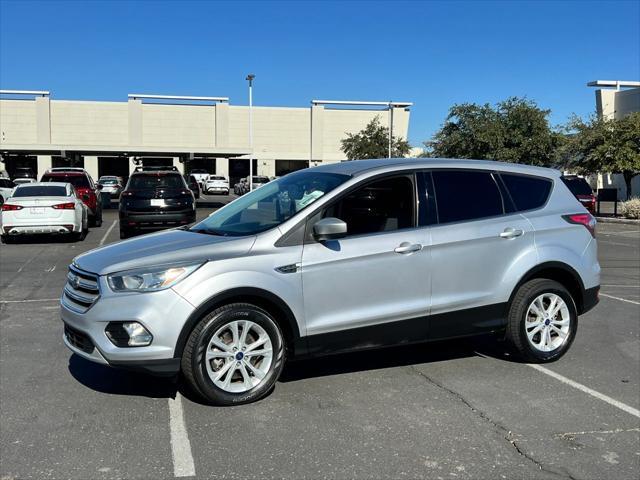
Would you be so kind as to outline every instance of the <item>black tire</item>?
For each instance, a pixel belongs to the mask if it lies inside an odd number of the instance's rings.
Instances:
[[[231,405],[238,405],[256,401],[267,395],[273,388],[281,373],[286,358],[284,340],[280,328],[268,312],[248,303],[234,303],[219,308],[204,316],[196,325],[188,337],[181,361],[181,371],[189,386],[204,399],[211,404],[224,406]],[[240,319],[252,321],[262,327],[271,340],[273,355],[271,365],[264,378],[255,387],[240,393],[228,392],[215,385],[207,372],[204,356],[209,342],[215,333],[226,324]]]
[[[100,207],[97,213],[97,215],[94,221],[94,226],[97,227],[101,227],[101,226],[103,222],[103,211],[101,207]]]
[[[129,230],[121,229],[120,230],[119,235],[120,239],[126,239],[130,237],[131,236],[131,232]]]
[[[506,334],[506,340],[523,360],[530,363],[543,363],[555,361],[564,355],[570,347],[576,335],[578,324],[578,317],[575,302],[568,290],[561,284],[553,280],[540,278],[531,280],[522,285],[516,293],[511,303],[508,318]],[[570,321],[568,335],[562,344],[553,350],[544,352],[534,347],[529,341],[525,327],[525,317],[530,306],[535,299],[545,293],[552,293],[562,298],[568,309]]]
[[[8,235],[0,235],[0,242],[4,244],[9,244],[14,243],[14,239]]]

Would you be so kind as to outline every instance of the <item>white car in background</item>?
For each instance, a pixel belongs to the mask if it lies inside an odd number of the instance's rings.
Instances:
[[[2,205],[0,219],[1,237],[2,243],[7,243],[12,239],[21,235],[44,234],[64,234],[69,235],[76,240],[83,240],[88,230],[88,208],[76,194],[74,187],[70,183],[52,182],[37,182],[17,186],[10,199]]]
[[[18,185],[25,184],[36,183],[36,180],[31,178],[15,178],[13,181],[16,186]]]
[[[210,175],[206,170],[202,169],[194,169],[189,172],[189,175],[193,175],[202,190],[204,190],[204,186]]]
[[[229,185],[229,181],[225,177],[221,176],[210,175],[206,182],[203,190],[207,194],[221,194],[228,195],[230,190]]]
[[[0,178],[0,206],[11,196],[15,186],[14,182],[9,178]]]

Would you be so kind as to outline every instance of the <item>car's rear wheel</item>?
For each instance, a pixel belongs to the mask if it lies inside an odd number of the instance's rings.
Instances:
[[[268,394],[278,380],[284,364],[285,356],[284,340],[280,329],[270,314],[254,305],[243,303],[234,303],[217,309],[202,318],[194,328],[187,341],[181,363],[181,370],[189,385],[205,399],[215,405],[236,405],[256,401]]]
[[[121,227],[119,234],[120,239],[126,239],[130,237],[131,235],[131,231],[126,229],[122,229]]]
[[[524,360],[528,362],[539,363],[554,361],[564,355],[571,345],[577,332],[578,316],[574,300],[566,288],[558,282],[548,279],[533,279],[520,287],[513,299],[509,313],[506,338]]]

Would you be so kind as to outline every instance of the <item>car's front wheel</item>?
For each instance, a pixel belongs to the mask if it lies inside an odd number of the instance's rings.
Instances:
[[[573,298],[566,288],[558,282],[548,279],[534,279],[521,286],[514,296],[509,313],[506,338],[526,362],[540,363],[553,361],[564,355],[571,345],[576,335],[578,319],[576,306]]]
[[[256,401],[268,394],[280,376],[285,361],[285,347],[281,330],[269,313],[254,305],[243,303],[235,303],[218,308],[201,319],[190,334],[184,350],[181,365],[182,373],[191,387],[208,401],[217,405],[236,405]]]

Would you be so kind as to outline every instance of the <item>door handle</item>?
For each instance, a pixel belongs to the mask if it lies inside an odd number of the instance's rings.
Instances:
[[[511,227],[508,227],[502,232],[498,235],[502,238],[509,239],[518,237],[522,235],[523,235],[524,231],[520,229],[515,229]]]
[[[414,252],[418,251],[422,249],[422,245],[420,244],[412,244],[408,242],[402,242],[399,246],[394,249],[395,254],[396,253],[405,254]]]

